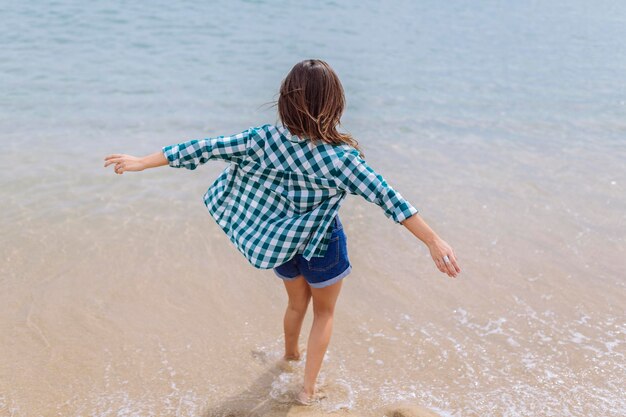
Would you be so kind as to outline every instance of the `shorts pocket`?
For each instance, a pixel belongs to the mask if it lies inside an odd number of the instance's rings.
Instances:
[[[333,237],[329,241],[327,251],[323,257],[313,257],[307,262],[308,268],[312,271],[327,271],[333,268],[339,263],[340,259],[339,237],[333,233]]]

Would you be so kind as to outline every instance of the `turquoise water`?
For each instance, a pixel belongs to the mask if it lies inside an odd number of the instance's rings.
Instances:
[[[426,249],[380,213],[379,208],[349,197],[341,211],[354,270],[342,289],[335,332],[321,377],[328,399],[310,413],[382,416],[383,408],[409,404],[408,416],[422,416],[420,406],[444,416],[625,416],[626,318],[623,308],[626,290],[626,2],[532,1],[265,2],[261,1],[87,3],[64,1],[3,2],[0,6],[0,210],[0,334],[0,416],[212,416],[225,409],[242,416],[253,408],[261,415],[287,416],[289,394],[301,378],[301,363],[288,372],[270,367],[280,356],[284,292],[275,276],[249,267],[207,215],[200,198],[223,166],[216,164],[191,172],[166,170],[117,176],[102,167],[104,155],[120,152],[143,155],[184,140],[239,132],[248,127],[276,121],[274,101],[281,81],[295,62],[311,57],[327,60],[342,79],[348,103],[342,125],[359,140],[370,163],[454,246],[464,271],[458,281],[447,281],[434,269]]]
[[[257,108],[275,97],[280,80],[297,60],[317,56],[330,62],[344,82],[348,100],[345,124],[357,133],[366,129],[399,129],[439,131],[451,128],[451,122],[482,134],[516,136],[532,141],[534,129],[551,127],[570,140],[599,136],[604,140],[618,140],[624,134],[626,50],[622,41],[626,36],[626,6],[617,2],[530,2],[470,1],[434,2],[319,2],[301,5],[291,2],[221,2],[204,3],[154,2],[147,4],[116,2],[94,5],[70,2],[8,2],[2,8],[0,81],[3,87],[0,126],[4,135],[13,138],[58,131],[82,142],[97,132],[165,132],[182,135],[181,129],[209,130],[231,128],[272,119],[275,113]]]

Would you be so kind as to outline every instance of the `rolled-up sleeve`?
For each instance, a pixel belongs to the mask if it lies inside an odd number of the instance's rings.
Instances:
[[[382,176],[373,170],[359,155],[358,151],[354,150],[346,153],[342,159],[338,171],[337,180],[341,187],[350,194],[359,195],[369,202],[373,202],[383,209],[385,215],[398,224],[419,211],[397,191],[390,186]]]
[[[218,160],[231,161],[237,158],[244,158],[250,145],[251,136],[252,137],[256,128],[250,128],[242,132],[231,136],[220,136],[212,138],[191,140],[173,145],[163,146],[162,151],[170,166],[176,168],[184,168],[192,170],[210,160]]]

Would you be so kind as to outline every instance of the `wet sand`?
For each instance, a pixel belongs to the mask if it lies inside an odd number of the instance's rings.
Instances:
[[[328,396],[311,410],[302,410],[288,400],[302,378],[301,364],[288,372],[274,368],[282,353],[282,316],[287,301],[281,281],[269,270],[254,270],[234,248],[206,212],[200,197],[223,165],[207,165],[195,172],[170,169],[119,176],[102,169],[98,151],[70,169],[74,174],[62,167],[36,177],[29,166],[15,167],[19,180],[5,185],[0,304],[1,353],[0,410],[2,415],[204,415],[286,415],[328,413],[373,416],[399,403],[421,416],[418,406],[440,415],[558,415],[619,415],[624,408],[624,298],[625,174],[619,149],[612,153],[570,148],[571,160],[563,164],[561,152],[536,154],[531,147],[482,146],[477,142],[459,140],[453,152],[444,144],[398,149],[383,157],[372,153],[371,163],[414,204],[442,236],[454,245],[464,272],[455,281],[436,271],[426,249],[405,230],[387,219],[379,208],[351,195],[340,210],[354,270],[346,279],[337,308],[335,330],[319,382]],[[461,160],[464,175],[450,174]],[[311,322],[307,317],[302,344]]]

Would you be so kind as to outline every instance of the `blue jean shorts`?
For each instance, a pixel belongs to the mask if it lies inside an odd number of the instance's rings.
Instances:
[[[301,274],[312,288],[322,288],[334,284],[346,276],[351,272],[351,264],[348,257],[347,246],[347,239],[341,222],[338,214],[332,222],[333,227],[332,234],[325,255],[321,257],[313,257],[308,261],[302,257],[302,254],[296,254],[295,257],[283,264],[273,269],[276,275],[284,280],[294,280]]]

